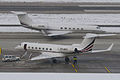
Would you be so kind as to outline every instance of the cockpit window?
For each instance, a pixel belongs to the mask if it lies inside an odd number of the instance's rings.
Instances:
[[[17,44],[20,46],[21,46],[21,44]]]

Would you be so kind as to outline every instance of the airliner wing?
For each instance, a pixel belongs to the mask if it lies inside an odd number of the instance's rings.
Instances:
[[[62,57],[66,56],[62,53],[58,53],[50,52],[42,52],[42,54],[36,57],[31,58],[31,60],[37,60],[46,59],[53,58],[56,57],[54,58],[58,57]]]
[[[49,32],[48,36],[55,36],[62,35],[70,33],[72,33],[72,31],[47,31]]]
[[[94,50],[90,51],[90,53],[94,53],[105,52],[111,51],[112,48],[114,44],[112,43],[108,49],[104,50]]]

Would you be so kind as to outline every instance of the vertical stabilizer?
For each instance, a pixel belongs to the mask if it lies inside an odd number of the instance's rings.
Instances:
[[[10,11],[13,13],[17,15],[20,21],[20,23],[28,26],[32,26],[34,23],[31,18],[30,18],[26,12],[22,12]]]
[[[81,48],[83,52],[86,51],[91,51],[93,47],[96,37],[100,37],[109,36],[117,35],[115,34],[97,34],[87,33],[85,37],[84,38],[84,39],[80,45]]]

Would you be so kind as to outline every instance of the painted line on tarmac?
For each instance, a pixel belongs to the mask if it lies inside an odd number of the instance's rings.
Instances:
[[[73,69],[74,67],[75,72],[78,72],[74,65],[72,64]]]
[[[108,68],[104,66],[105,70],[109,73],[111,73],[111,72]]]

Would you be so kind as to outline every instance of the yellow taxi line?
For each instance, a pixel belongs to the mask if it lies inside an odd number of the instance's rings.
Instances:
[[[109,69],[108,68],[104,66],[107,72],[110,73],[111,73]]]
[[[73,69],[74,67],[75,72],[78,72],[74,65],[72,64]]]

